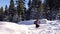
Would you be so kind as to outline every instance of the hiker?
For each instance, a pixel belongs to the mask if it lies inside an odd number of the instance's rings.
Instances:
[[[36,26],[37,29],[40,25],[39,26],[40,22],[38,18],[37,18],[35,22],[34,20],[34,23]]]

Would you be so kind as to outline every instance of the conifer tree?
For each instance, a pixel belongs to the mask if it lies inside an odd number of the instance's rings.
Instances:
[[[6,4],[5,9],[5,14],[7,17],[8,13],[8,8]]]
[[[18,0],[17,3],[17,12],[20,18],[20,20],[24,20],[24,1],[26,0]]]
[[[14,0],[10,0],[9,11],[9,21],[12,22],[13,21],[13,17],[15,12],[15,9]]]
[[[15,11],[14,0],[12,0],[10,1],[9,10],[9,15],[10,13],[12,17],[13,16],[15,12],[14,9]]]
[[[30,18],[28,19],[31,19],[40,18],[40,17],[41,13],[40,15],[41,9],[41,1],[39,0],[31,0],[33,1],[29,0],[28,7],[29,7],[28,11],[29,15]]]
[[[0,21],[3,21],[4,15],[3,7],[1,7],[0,10]]]
[[[32,1],[30,0],[28,2],[28,7],[30,7]]]
[[[30,0],[28,2],[28,9],[26,13],[26,20],[30,20],[30,12],[32,8],[31,6],[33,5],[31,5],[32,1]]]

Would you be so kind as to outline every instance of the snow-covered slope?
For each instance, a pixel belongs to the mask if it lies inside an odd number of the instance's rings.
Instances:
[[[25,24],[28,28],[29,31],[27,32],[30,34],[60,34],[60,20],[48,21],[50,20],[44,19],[40,19],[40,21],[41,23],[39,28],[35,28],[35,25],[33,24],[35,20],[23,21],[19,22],[19,24]]]
[[[40,24],[40,27],[39,28],[35,28],[35,26],[34,25],[30,26],[32,25],[28,26],[28,28],[30,31],[29,30],[30,34],[60,34],[60,25],[54,25],[44,24]]]
[[[34,24],[34,21],[36,20],[29,20],[27,21],[23,21],[17,23],[19,24],[30,25]],[[47,24],[45,23],[49,20],[45,19],[40,19],[41,24]]]
[[[19,25],[14,23],[8,22],[0,22],[0,34],[60,34],[60,20],[49,21],[45,19],[40,20],[41,22],[40,27],[39,28],[35,28],[35,25],[33,24],[34,20],[26,21],[19,22]]]
[[[0,34],[27,34],[27,32],[28,28],[24,25],[19,25],[14,23],[8,22],[0,22]]]

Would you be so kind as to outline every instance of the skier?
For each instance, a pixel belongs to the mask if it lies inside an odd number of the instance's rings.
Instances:
[[[37,29],[40,25],[39,26],[40,22],[38,18],[37,18],[35,22],[34,20],[34,23],[36,26]]]

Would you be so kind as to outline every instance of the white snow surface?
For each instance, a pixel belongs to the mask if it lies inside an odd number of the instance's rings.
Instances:
[[[28,28],[24,25],[19,25],[14,23],[8,22],[0,22],[0,34],[28,34],[26,33]]]
[[[50,20],[45,19],[41,19],[40,21],[41,23],[39,28],[35,28],[35,25],[33,24],[35,20],[23,21],[19,22],[19,24],[14,23],[10,22],[1,22],[0,20],[0,34],[60,34],[60,20],[48,21]]]

